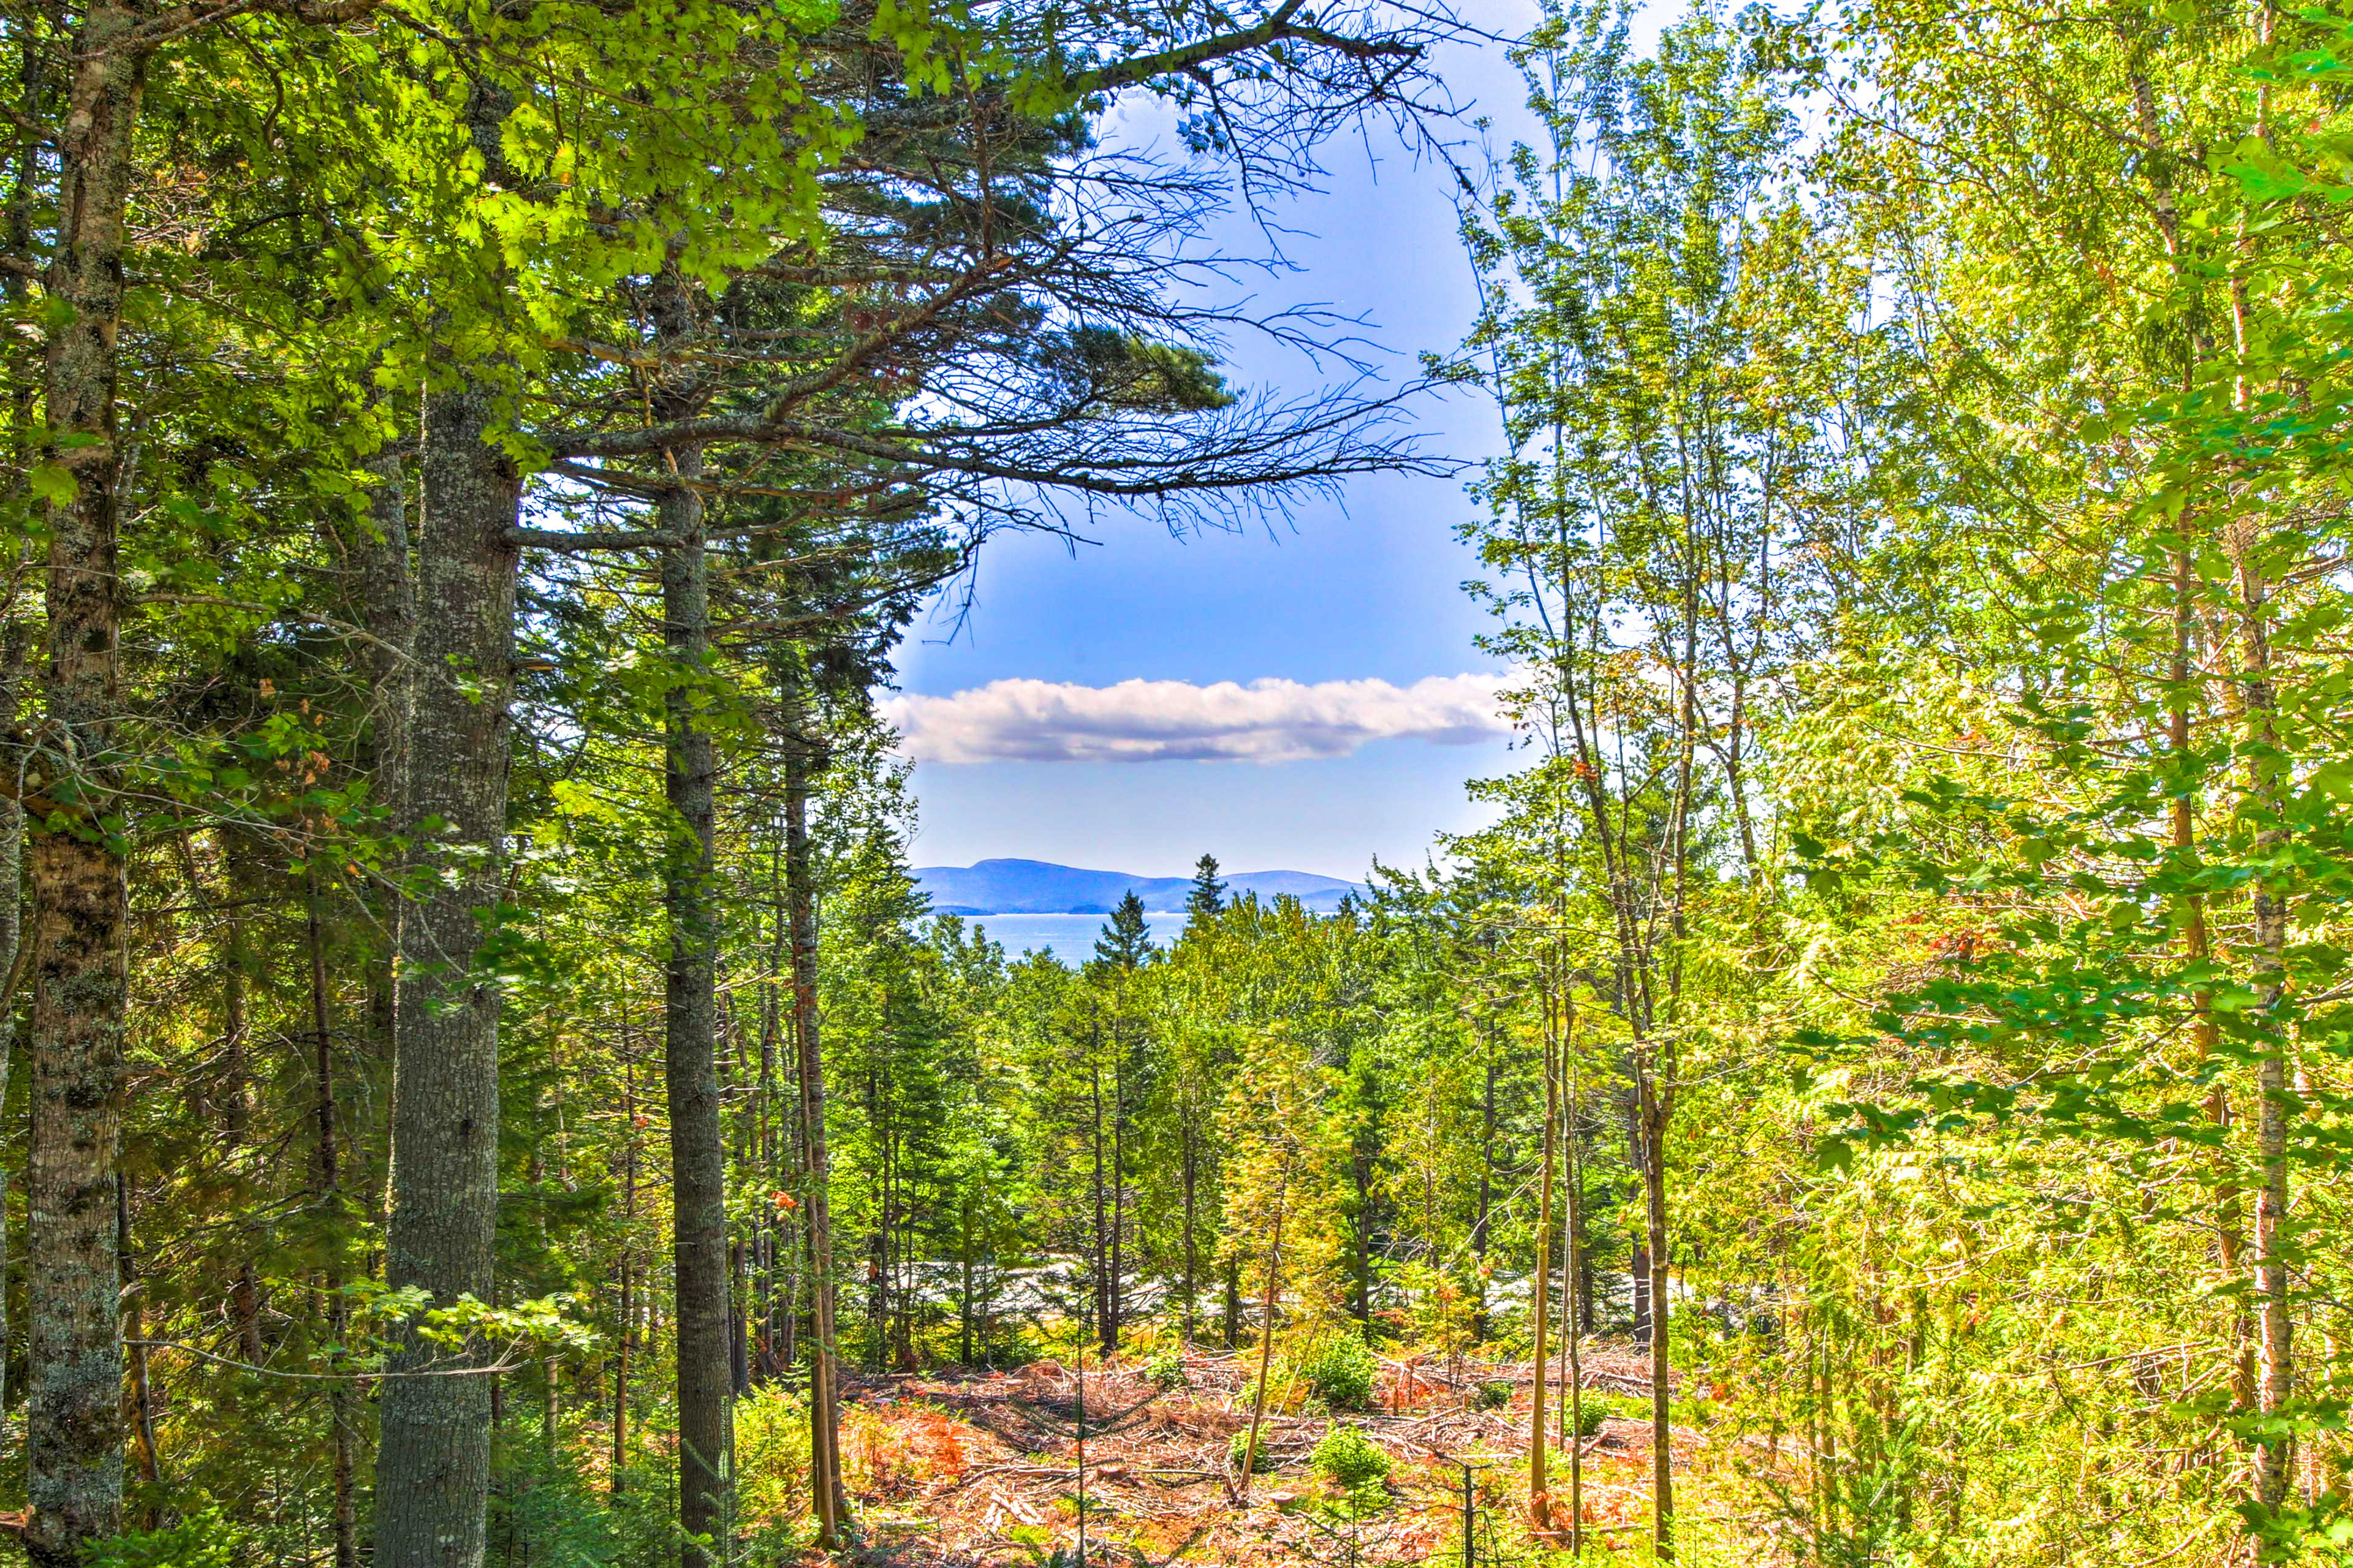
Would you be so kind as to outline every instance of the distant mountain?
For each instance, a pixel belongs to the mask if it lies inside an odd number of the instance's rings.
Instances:
[[[1085,869],[1028,859],[993,858],[965,868],[933,867],[913,869],[918,887],[931,897],[934,912],[965,915],[1079,913],[1107,914],[1131,889],[1152,912],[1181,912],[1190,886],[1190,878],[1144,878],[1118,872]],[[1222,875],[1230,895],[1251,891],[1267,900],[1288,893],[1312,910],[1329,913],[1349,893],[1364,894],[1364,885],[1310,873],[1274,870]]]

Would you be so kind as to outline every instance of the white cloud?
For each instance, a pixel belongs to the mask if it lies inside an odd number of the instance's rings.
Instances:
[[[1004,679],[947,696],[900,696],[884,704],[884,715],[902,731],[907,753],[924,762],[1240,760],[1271,763],[1348,755],[1369,742],[1412,737],[1441,744],[1465,744],[1510,732],[1495,700],[1504,675],[1467,674],[1427,678],[1401,687],[1378,679],[1303,684],[1277,679],[1197,685],[1183,681],[1134,679],[1102,688],[1033,679]]]

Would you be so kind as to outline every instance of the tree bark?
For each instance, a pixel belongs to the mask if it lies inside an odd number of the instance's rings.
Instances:
[[[793,736],[786,756],[786,889],[790,912],[795,1029],[801,1108],[811,1294],[810,1324],[812,1495],[819,1548],[831,1551],[841,1545],[848,1510],[840,1467],[835,1366],[837,1356],[829,1207],[829,1161],[827,1148],[824,1081],[817,991],[818,926],[807,808],[812,781],[812,745],[807,735]]]
[[[501,903],[516,570],[517,475],[491,437],[491,393],[472,384],[433,398],[425,423],[424,519],[417,550],[414,683],[408,745],[414,749],[403,813],[412,861],[428,876],[398,917],[387,1284],[424,1289],[435,1307],[491,1298],[497,1200],[499,986],[477,969],[485,911]],[[406,1376],[436,1363],[442,1372],[480,1363],[480,1344],[439,1351],[411,1332],[396,1351],[381,1399],[381,1446],[377,1469],[377,1568],[478,1568],[484,1554],[491,1434],[490,1390],[486,1375]]]
[[[1665,1121],[1654,1087],[1646,1077],[1643,1086],[1644,1154],[1643,1163],[1651,1312],[1649,1349],[1652,1388],[1653,1555],[1664,1562],[1674,1557],[1671,1424],[1670,1302],[1669,1298],[1667,1215],[1663,1142]]]
[[[754,1380],[764,1383],[779,1372],[779,1349],[792,1317],[785,1306],[779,1274],[784,1257],[786,1227],[782,1205],[768,1196],[782,1190],[779,1143],[778,1048],[782,1032],[781,985],[786,960],[786,910],[782,875],[781,833],[770,840],[768,955],[760,986],[761,1006],[757,1140],[763,1198],[757,1227],[759,1275],[759,1331]],[[788,1365],[791,1358],[787,1352],[781,1362]]]
[[[681,1568],[699,1568],[732,1555],[723,1539],[733,1459],[733,1334],[725,1188],[725,1154],[717,1071],[716,945],[719,921],[714,899],[715,763],[712,739],[702,716],[709,699],[703,682],[710,654],[710,589],[702,498],[691,486],[703,468],[699,448],[671,453],[675,484],[659,505],[661,532],[674,542],[660,552],[665,648],[671,668],[664,701],[665,796],[675,820],[662,870],[670,942],[665,972],[665,1077],[672,1165],[676,1384],[680,1428]]]
[[[637,1117],[633,1057],[624,1056],[623,1115],[626,1140],[622,1169],[623,1222],[617,1266],[613,1394],[608,1473],[608,1496],[618,1498],[628,1488],[628,1397],[630,1354],[636,1331],[632,1246],[638,1173]]]
[[[2254,884],[2252,901],[2262,969],[2254,977],[2264,1036],[2257,1065],[2257,1153],[2260,1174],[2253,1217],[2258,1408],[2266,1416],[2282,1417],[2294,1395],[2290,1266],[2280,1239],[2289,1206],[2287,1026],[2281,1017],[2290,908],[2272,872]],[[2249,542],[2242,542],[2235,552],[2242,625],[2246,725],[2250,743],[2248,790],[2261,805],[2263,826],[2255,838],[2259,855],[2278,856],[2286,842],[2284,792],[2269,644],[2267,584]],[[2287,1503],[2295,1466],[2295,1442],[2283,1432],[2256,1443],[2256,1502],[2274,1511]]]
[[[959,1364],[968,1366],[975,1362],[974,1260],[974,1242],[971,1203],[968,1195],[960,1205],[959,1226]]]
[[[126,5],[100,0],[86,8],[75,39],[58,156],[59,233],[45,286],[63,319],[49,331],[45,366],[45,422],[52,436],[46,460],[71,476],[73,494],[48,504],[47,724],[71,773],[52,787],[64,807],[32,844],[34,988],[29,1044],[32,1107],[27,1183],[30,1337],[26,1434],[28,1516],[23,1542],[35,1568],[75,1568],[91,1542],[120,1531],[122,1491],[121,1282],[113,1192],[125,1090],[122,1040],[127,978],[123,948],[128,889],[113,816],[120,670],[117,556],[121,460],[116,408],[132,142],[147,56],[132,36],[140,17]]]
[[[1528,1484],[1531,1517],[1539,1528],[1550,1528],[1546,1420],[1546,1363],[1547,1360],[1554,1176],[1557,1150],[1558,1079],[1548,1016],[1543,1063],[1546,1103],[1534,1260],[1532,1363],[1534,1373],[1531,1404]]]
[[[239,874],[239,836],[222,826],[214,833],[221,857],[227,909],[222,924],[221,965],[223,1021],[222,1047],[226,1145],[240,1172],[249,1171],[247,1159],[253,1104],[246,983],[255,965],[239,909],[245,891]],[[240,1261],[228,1298],[244,1359],[258,1367],[267,1358],[260,1328],[262,1292],[259,1271],[249,1252]],[[192,892],[201,897],[192,856],[186,865]]]
[[[154,1491],[160,1487],[162,1477],[153,1416],[153,1391],[149,1373],[143,1321],[143,1286],[130,1243],[128,1184],[119,1169],[115,1180],[115,1228],[122,1282],[121,1309],[129,1365],[128,1407],[139,1458],[140,1476],[149,1493],[139,1527],[147,1531],[156,1528]]]
[[[1111,1354],[1110,1283],[1106,1265],[1108,1257],[1106,1185],[1103,1156],[1099,1029],[1091,1027],[1089,1052],[1091,1190],[1092,1226],[1091,1269],[1092,1283],[1093,1331],[1105,1355]]]
[[[1182,1194],[1182,1247],[1184,1262],[1182,1341],[1189,1350],[1196,1336],[1198,1279],[1198,1244],[1197,1214],[1198,1174],[1198,1161],[1195,1135],[1188,1118],[1180,1131],[1180,1147]]]
[[[1275,1313],[1280,1287],[1280,1267],[1282,1238],[1287,1210],[1287,1184],[1290,1167],[1286,1164],[1277,1190],[1275,1214],[1271,1230],[1266,1284],[1262,1302],[1261,1355],[1237,1494],[1238,1502],[1248,1500],[1257,1452],[1258,1439],[1267,1400],[1271,1352],[1275,1331]]]
[[[1106,1363],[1117,1354],[1124,1308],[1123,1287],[1125,1262],[1124,1244],[1127,1220],[1124,1199],[1126,1097],[1121,1036],[1116,1020],[1113,1028],[1113,1094],[1111,1176],[1111,1218],[1106,1298],[1107,1308],[1102,1352]]]
[[[25,817],[20,804],[12,797],[0,802],[0,1107],[5,1107],[15,1039],[16,995],[26,955],[22,889]],[[18,720],[26,647],[21,620],[9,628],[0,667],[0,731],[15,731]],[[11,1344],[8,1309],[8,1287],[11,1259],[6,1201],[12,1173],[0,1162],[0,1413],[5,1413],[7,1347]],[[16,759],[10,750],[0,750],[0,763],[13,777]],[[0,1158],[5,1158],[5,1140],[0,1138]]]
[[[1496,1116],[1496,1066],[1492,1025],[1487,1031],[1483,1079],[1480,1178],[1477,1208],[1471,1237],[1472,1248],[1478,1266],[1474,1271],[1477,1295],[1473,1321],[1473,1336],[1482,1342],[1490,1337],[1486,1260],[1492,1216]]]
[[[2177,550],[2172,560],[2173,638],[2168,705],[2168,748],[2183,773],[2168,810],[2172,846],[2187,859],[2195,856],[2198,801],[2189,710],[2196,577],[2193,561],[2188,550]],[[2242,1202],[2225,1155],[2219,1160],[2215,1195],[2216,1257],[2224,1279],[2239,1278],[2244,1247]],[[2242,1303],[2232,1308],[2232,1352],[2233,1403],[2242,1413],[2253,1409],[2256,1400],[2251,1327]],[[2203,964],[2211,955],[2203,896],[2192,891],[2179,900],[2184,958],[2189,964]],[[2211,990],[2201,987],[2191,994],[2192,1034],[2200,1061],[2211,1059],[2220,1041]],[[2207,1111],[2211,1123],[2227,1133],[2232,1121],[2228,1083],[2218,1074],[2208,1094]]]
[[[322,1283],[327,1306],[329,1340],[339,1354],[348,1333],[348,1312],[343,1292],[341,1179],[337,1107],[333,1071],[328,971],[316,874],[307,890],[306,924],[315,1050],[314,1134],[320,1202],[332,1231]],[[331,1428],[332,1521],[335,1568],[358,1568],[360,1559],[356,1509],[356,1418],[353,1385],[341,1378],[329,1385],[328,1405]]]
[[[1578,1300],[1579,1287],[1589,1283],[1589,1260],[1583,1244],[1582,1165],[1577,1145],[1577,1085],[1574,1076],[1569,1078],[1563,1138],[1567,1165],[1566,1264],[1564,1284],[1563,1363],[1562,1397],[1569,1468],[1570,1548],[1572,1556],[1581,1557],[1583,1543],[1583,1417],[1581,1337],[1591,1329],[1589,1294]],[[1573,1021],[1565,1045],[1574,1045]]]

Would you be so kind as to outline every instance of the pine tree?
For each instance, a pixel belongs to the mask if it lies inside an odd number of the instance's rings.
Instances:
[[[1141,899],[1132,889],[1125,893],[1104,927],[1095,944],[1097,962],[1123,973],[1132,973],[1150,961],[1159,951],[1151,939]]]
[[[1227,885],[1219,876],[1219,865],[1214,855],[1204,853],[1198,861],[1186,908],[1188,918],[1197,919],[1217,916],[1225,910]]]

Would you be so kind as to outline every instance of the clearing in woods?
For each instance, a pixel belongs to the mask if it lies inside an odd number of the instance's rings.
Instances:
[[[1525,1472],[1532,1372],[1529,1363],[1386,1362],[1368,1409],[1330,1415],[1268,1414],[1261,1436],[1266,1455],[1246,1497],[1237,1497],[1234,1438],[1248,1426],[1253,1352],[1193,1352],[1183,1356],[1184,1385],[1159,1390],[1133,1358],[1102,1367],[1043,1360],[1008,1373],[858,1376],[845,1385],[843,1456],[870,1564],[970,1568],[1078,1562],[1082,1521],[1088,1563],[1461,1563],[1465,1463],[1478,1526],[1477,1563],[1535,1563],[1567,1552],[1567,1464],[1556,1452],[1553,1492],[1558,1531],[1532,1532],[1526,1511]],[[1625,1346],[1593,1345],[1584,1352],[1586,1399],[1608,1412],[1580,1446],[1588,1561],[1648,1560],[1651,1448],[1645,1360]],[[1336,1426],[1356,1426],[1390,1459],[1382,1502],[1360,1489],[1356,1500],[1312,1465],[1314,1447]],[[1700,1435],[1676,1428],[1677,1470],[1694,1470]],[[1075,1433],[1082,1378],[1088,1424],[1082,1472]],[[1764,1561],[1770,1542],[1757,1542],[1746,1561]]]

